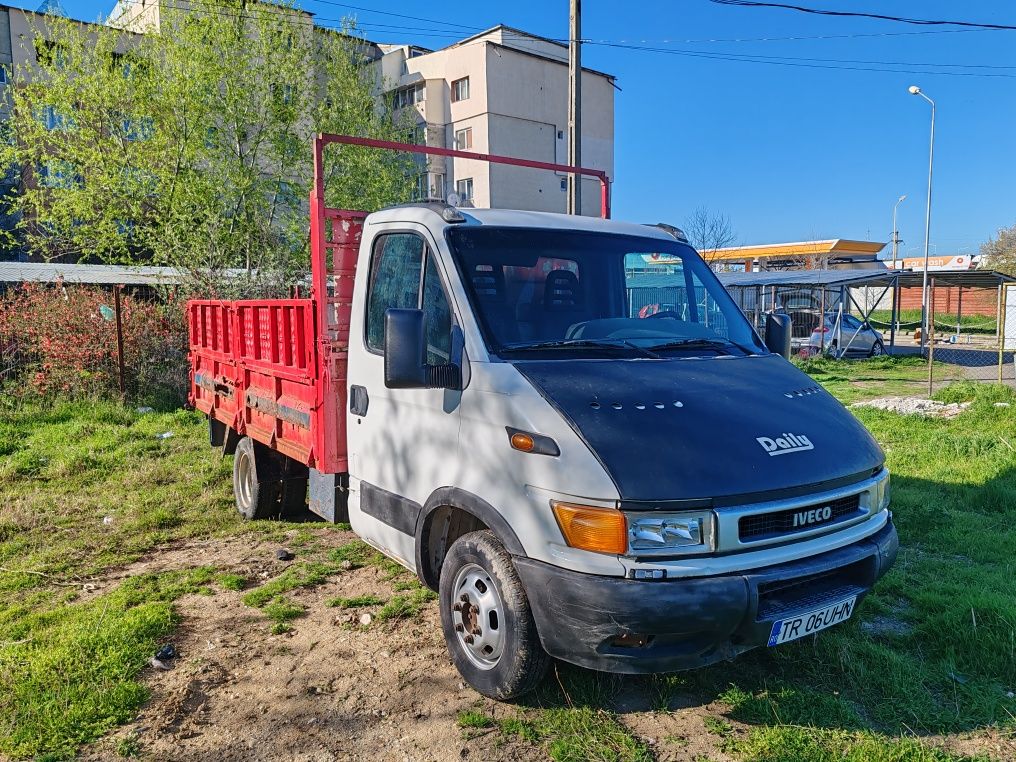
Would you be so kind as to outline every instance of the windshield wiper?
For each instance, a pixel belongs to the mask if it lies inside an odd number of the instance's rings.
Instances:
[[[509,345],[503,347],[501,351],[517,351],[568,348],[603,348],[615,350],[625,348],[632,349],[644,356],[659,360],[659,355],[649,349],[640,346],[626,339],[564,339],[547,341]]]
[[[743,347],[729,340],[724,339],[702,338],[686,338],[658,344],[650,345],[649,349],[654,351],[674,349],[693,348],[725,347],[733,346],[745,351]]]

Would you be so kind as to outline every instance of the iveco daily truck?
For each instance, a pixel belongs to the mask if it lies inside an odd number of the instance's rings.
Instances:
[[[667,672],[705,666],[755,647],[775,647],[845,621],[895,559],[898,543],[889,507],[889,477],[877,442],[841,404],[761,340],[694,249],[674,229],[575,216],[412,203],[368,214],[326,207],[322,176],[322,153],[329,144],[351,143],[564,171],[569,168],[478,154],[325,135],[315,140],[315,181],[310,201],[312,288],[309,298],[245,301],[194,301],[188,304],[193,404],[208,416],[211,442],[234,454],[234,489],[238,510],[253,519],[307,507],[329,520],[349,522],[359,537],[407,567],[439,595],[440,619],[452,660],[467,682],[487,696],[508,700],[535,687],[552,657],[596,670],[626,673]],[[770,346],[785,344],[786,327],[773,320]]]

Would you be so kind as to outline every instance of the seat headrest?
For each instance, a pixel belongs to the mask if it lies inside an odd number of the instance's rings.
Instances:
[[[548,273],[545,283],[544,302],[544,309],[548,311],[573,311],[580,308],[582,299],[581,289],[577,275],[569,270],[558,269]]]

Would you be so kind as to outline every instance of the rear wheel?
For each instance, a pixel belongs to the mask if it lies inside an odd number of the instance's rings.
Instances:
[[[269,465],[263,456],[260,460],[257,456],[258,445],[249,437],[243,437],[237,445],[233,467],[233,477],[234,493],[237,510],[245,518],[251,520],[277,517],[282,511],[280,500],[282,483],[276,479],[268,479]]]
[[[545,675],[550,660],[541,645],[527,596],[508,553],[492,532],[484,530],[463,535],[450,548],[441,567],[439,591],[442,628],[453,662],[465,680],[481,694],[499,700],[514,699],[534,689]]]

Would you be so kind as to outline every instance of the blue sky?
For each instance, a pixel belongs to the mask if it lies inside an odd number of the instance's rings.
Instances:
[[[1016,223],[1016,31],[925,32],[947,29],[862,19],[810,16],[790,11],[723,6],[704,0],[643,0],[634,4],[589,0],[583,3],[583,37],[590,40],[684,51],[680,54],[645,52],[598,43],[584,46],[584,65],[617,75],[614,216],[623,220],[682,222],[699,205],[729,215],[740,244],[838,237],[889,241],[893,205],[901,193],[909,195],[898,213],[904,253],[918,254],[923,242],[930,105],[907,93],[907,86],[918,83],[938,104],[932,231],[932,253],[971,253],[1000,226]],[[383,42],[412,42],[435,48],[500,22],[555,39],[567,36],[568,0],[515,0],[511,3],[425,3],[409,0],[350,0],[363,11],[329,0],[304,0],[301,6],[328,20],[354,14],[370,38]],[[819,8],[887,13],[927,19],[955,19],[1016,25],[1016,4],[1001,0],[968,0],[962,4],[943,0],[802,0],[798,4]],[[91,20],[110,11],[113,2],[62,0],[70,16]],[[748,63],[687,55],[687,50],[717,56],[770,56],[796,65]],[[814,66],[872,68],[1005,75],[989,77],[820,68]],[[381,14],[376,11],[427,18],[437,23]],[[911,64],[832,63],[812,59]]]

